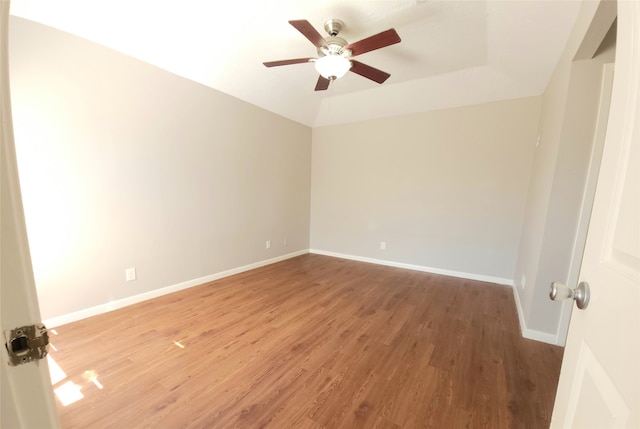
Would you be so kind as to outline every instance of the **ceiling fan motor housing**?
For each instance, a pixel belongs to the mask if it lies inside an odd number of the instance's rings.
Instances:
[[[335,36],[331,36],[326,38],[325,39],[328,45],[318,48],[318,53],[320,56],[331,55],[341,55],[347,57],[351,55],[351,51],[348,49],[345,50],[344,47],[348,45],[348,42],[344,39],[340,37]]]

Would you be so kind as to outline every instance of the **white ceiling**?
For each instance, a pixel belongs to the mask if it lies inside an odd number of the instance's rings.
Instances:
[[[309,126],[329,125],[542,94],[562,52],[580,8],[580,1],[537,0],[533,1],[493,1],[293,0],[208,1],[204,0],[120,0],[102,1],[72,0],[13,0],[10,14],[38,22],[91,40]],[[307,19],[324,37],[323,22],[330,18],[340,18],[347,24],[339,36],[353,42],[390,28],[395,28],[402,39],[401,43],[359,56],[357,60],[390,73],[391,77],[381,86],[352,72],[332,83],[328,91],[314,92],[317,75],[311,63],[269,68],[262,66],[263,61],[315,56],[315,47],[287,22],[294,19]]]

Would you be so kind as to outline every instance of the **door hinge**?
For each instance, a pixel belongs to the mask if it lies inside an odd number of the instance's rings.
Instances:
[[[45,358],[48,352],[49,338],[47,330],[44,324],[34,324],[5,331],[5,344],[9,357],[9,365],[14,366]]]

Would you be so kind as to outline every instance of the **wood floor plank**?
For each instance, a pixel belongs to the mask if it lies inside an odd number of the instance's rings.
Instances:
[[[57,328],[51,339],[56,348],[50,353],[67,375],[54,388],[72,381],[85,397],[67,406],[58,404],[64,428],[311,428],[539,428],[549,424],[563,349],[521,338],[511,289],[503,286],[316,255],[305,255]]]

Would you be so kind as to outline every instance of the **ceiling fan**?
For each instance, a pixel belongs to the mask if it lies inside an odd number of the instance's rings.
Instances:
[[[330,82],[343,76],[350,71],[381,84],[389,78],[390,74],[355,60],[351,58],[365,53],[395,44],[400,42],[401,40],[395,29],[390,29],[366,38],[354,43],[349,43],[338,35],[344,26],[344,22],[338,19],[330,19],[323,25],[330,37],[323,38],[319,32],[306,20],[293,20],[288,22],[317,47],[318,58],[311,57],[265,62],[263,63],[266,67],[270,67],[312,62],[320,75],[314,91],[319,91],[328,89]]]

